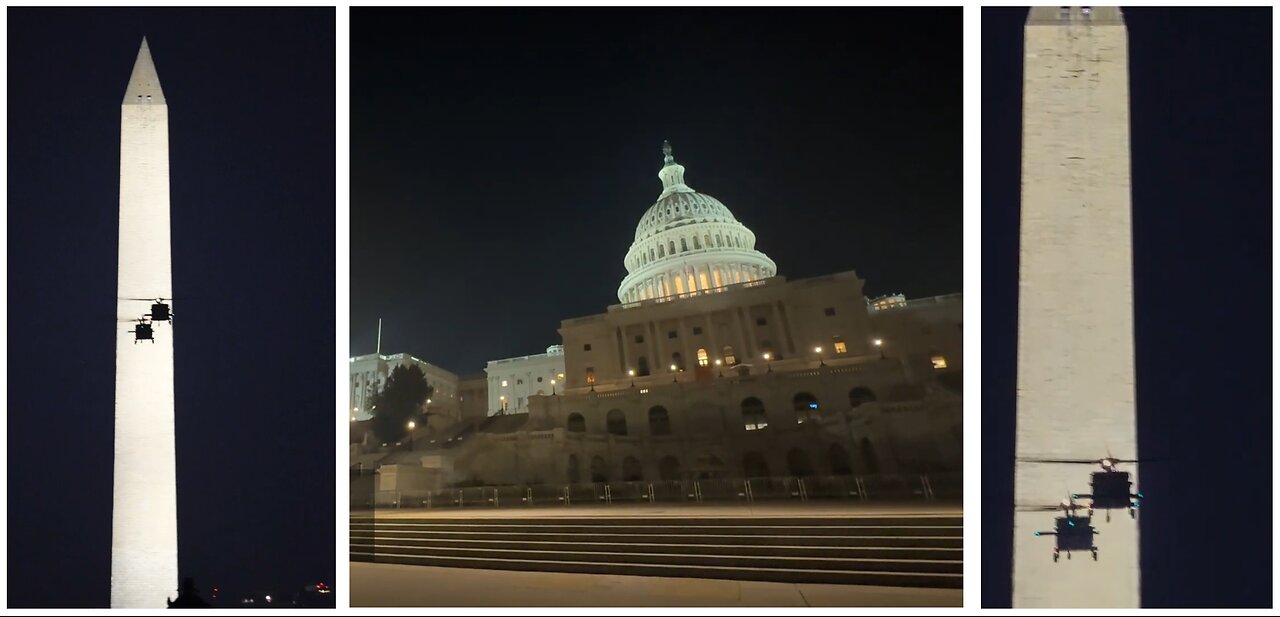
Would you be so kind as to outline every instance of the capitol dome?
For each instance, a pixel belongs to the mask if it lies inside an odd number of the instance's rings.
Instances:
[[[764,254],[755,250],[755,235],[737,220],[723,203],[711,196],[697,192],[684,183],[684,167],[674,161],[669,143],[663,142],[664,165],[658,174],[664,189],[639,222],[633,243],[624,260],[628,274],[617,291],[621,302],[630,303],[654,299],[672,299],[722,290],[728,286],[773,277],[776,273],[776,264]]]

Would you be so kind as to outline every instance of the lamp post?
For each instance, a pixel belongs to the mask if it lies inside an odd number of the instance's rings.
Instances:
[[[820,361],[820,366],[826,366],[822,354],[822,346],[818,346],[814,348],[815,355],[816,353]]]
[[[882,360],[886,358],[883,351],[883,341],[880,337],[873,340],[873,343],[879,352]]]
[[[409,420],[406,426],[408,430],[409,444],[409,450],[412,451],[414,447],[413,444],[413,432],[416,427],[416,423],[412,420]]]
[[[555,385],[556,387],[556,380],[551,378],[550,383],[552,390],[552,395],[555,396],[556,394]]]
[[[505,415],[506,407],[506,399],[505,395],[500,395],[500,399],[501,413]]]
[[[635,386],[634,380],[635,372],[633,369],[629,369],[628,374],[630,378],[630,387],[634,388]]]
[[[723,377],[721,366],[722,366],[722,359],[716,359],[714,363],[717,368],[717,373],[718,377]]]
[[[676,364],[672,364],[671,366],[670,364],[670,369],[673,375],[673,383],[678,383],[678,379],[676,374],[677,368]]]
[[[772,373],[771,362],[772,354],[768,352],[763,353],[763,358],[767,363],[768,368],[767,372]]]

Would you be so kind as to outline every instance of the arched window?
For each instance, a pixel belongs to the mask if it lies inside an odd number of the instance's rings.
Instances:
[[[579,413],[574,412],[568,416],[567,429],[570,432],[580,433],[585,432],[585,418]]]
[[[695,235],[694,237],[693,235],[693,245],[695,250],[697,250],[702,248],[701,243],[699,237]]]
[[[660,406],[655,406],[648,411],[649,419],[650,434],[654,436],[671,435],[669,415],[665,408]]]
[[[706,349],[700,347],[697,351],[697,362],[700,367],[704,367],[709,366],[709,358]]]
[[[745,429],[749,431],[764,429],[768,426],[767,417],[763,403],[757,398],[752,397],[743,400],[741,404],[742,413]]]
[[[676,251],[674,240],[670,240],[668,244],[669,248],[667,253],[673,255],[677,252]]]
[[[649,251],[648,257],[651,262],[655,259],[655,250],[651,247]]]
[[[608,469],[604,460],[598,456],[592,457],[590,468],[591,482],[595,483],[608,482],[609,478]]]
[[[609,411],[606,417],[607,430],[609,434],[627,436],[627,428],[625,415],[620,409],[614,409]]]
[[[681,252],[687,252],[688,250],[687,242],[685,238],[681,238]]]
[[[807,392],[799,392],[793,398],[793,408],[795,412],[797,423],[803,423],[810,420],[816,420],[819,416],[819,407],[818,400],[811,394]]]
[[[848,453],[843,447],[838,444],[832,444],[828,451],[828,455],[830,468],[833,475],[852,475],[852,470],[850,465]]]
[[[657,255],[660,259],[661,258],[665,257],[665,245],[659,245]]]
[[[710,234],[705,234],[704,237],[704,242],[705,244],[709,249],[712,245],[712,240]]]
[[[756,452],[748,452],[743,457],[743,469],[744,477],[749,478],[767,477],[770,475],[767,463],[763,454]]]
[[[660,479],[664,481],[676,481],[680,480],[680,469],[678,460],[671,456],[666,456],[659,460],[659,469]]]
[[[648,376],[650,373],[650,371],[646,356],[639,356],[638,361],[637,376]]]
[[[576,483],[580,482],[580,468],[578,458],[575,454],[570,454],[569,456],[567,468],[567,481],[570,483]]]
[[[724,359],[725,365],[732,366],[736,364],[736,358],[734,354],[733,346],[725,346],[723,350]]]
[[[719,248],[719,247],[723,247],[722,237],[718,232],[715,237],[716,246]]]
[[[640,461],[634,457],[628,456],[624,458],[622,465],[622,480],[628,482],[635,482],[643,480],[643,476]]]
[[[876,396],[870,389],[863,387],[854,387],[849,394],[850,406],[855,409],[863,404],[876,401]]]
[[[808,453],[799,448],[792,448],[788,453],[787,459],[788,463],[788,471],[791,476],[800,477],[806,477],[814,475],[813,467]]]

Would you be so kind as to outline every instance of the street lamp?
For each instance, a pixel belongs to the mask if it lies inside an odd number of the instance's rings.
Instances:
[[[500,398],[501,411],[504,415],[505,414],[506,406],[506,399],[505,395],[501,395]]]
[[[772,372],[771,363],[772,354],[766,351],[763,355],[763,359],[767,362],[768,370],[767,372]]]
[[[883,340],[879,338],[873,339],[873,343],[879,352],[882,360],[886,358],[883,351]]]
[[[550,384],[552,388],[552,395],[555,396],[556,394],[555,388],[556,384],[556,380],[551,378],[550,383]]]
[[[822,355],[822,346],[818,346],[814,348],[814,352],[818,355],[820,362],[820,366],[825,366],[825,364]]]
[[[407,422],[407,428],[411,431],[415,429],[416,425],[415,421],[411,420]]]
[[[723,377],[723,375],[721,369],[722,361],[721,359],[717,359],[713,362],[717,368],[717,373],[718,377]]]
[[[670,369],[673,375],[673,383],[677,383],[678,379],[676,375],[677,367],[677,365],[673,364],[671,366],[670,364]]]
[[[634,380],[635,372],[633,369],[629,369],[628,374],[631,380],[630,387],[634,388],[635,387]]]

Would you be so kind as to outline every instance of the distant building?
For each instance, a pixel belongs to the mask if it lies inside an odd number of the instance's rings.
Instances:
[[[504,359],[489,361],[485,370],[487,381],[488,415],[503,413],[527,413],[529,409],[528,402],[531,396],[550,395],[555,384],[562,390],[565,376],[564,347],[560,345],[551,345],[544,353]]]
[[[457,408],[458,377],[451,372],[405,353],[388,355],[370,354],[349,358],[350,387],[349,392],[349,408],[353,421],[363,421],[372,418],[371,397],[384,387],[387,378],[395,367],[402,365],[419,367],[425,375],[428,383],[434,390],[430,402],[431,406],[442,413],[451,408]],[[460,417],[459,413],[453,413],[454,417]]]
[[[875,298],[868,301],[869,307],[871,311],[879,311],[903,306],[907,303],[905,296],[901,294],[892,294]]]

